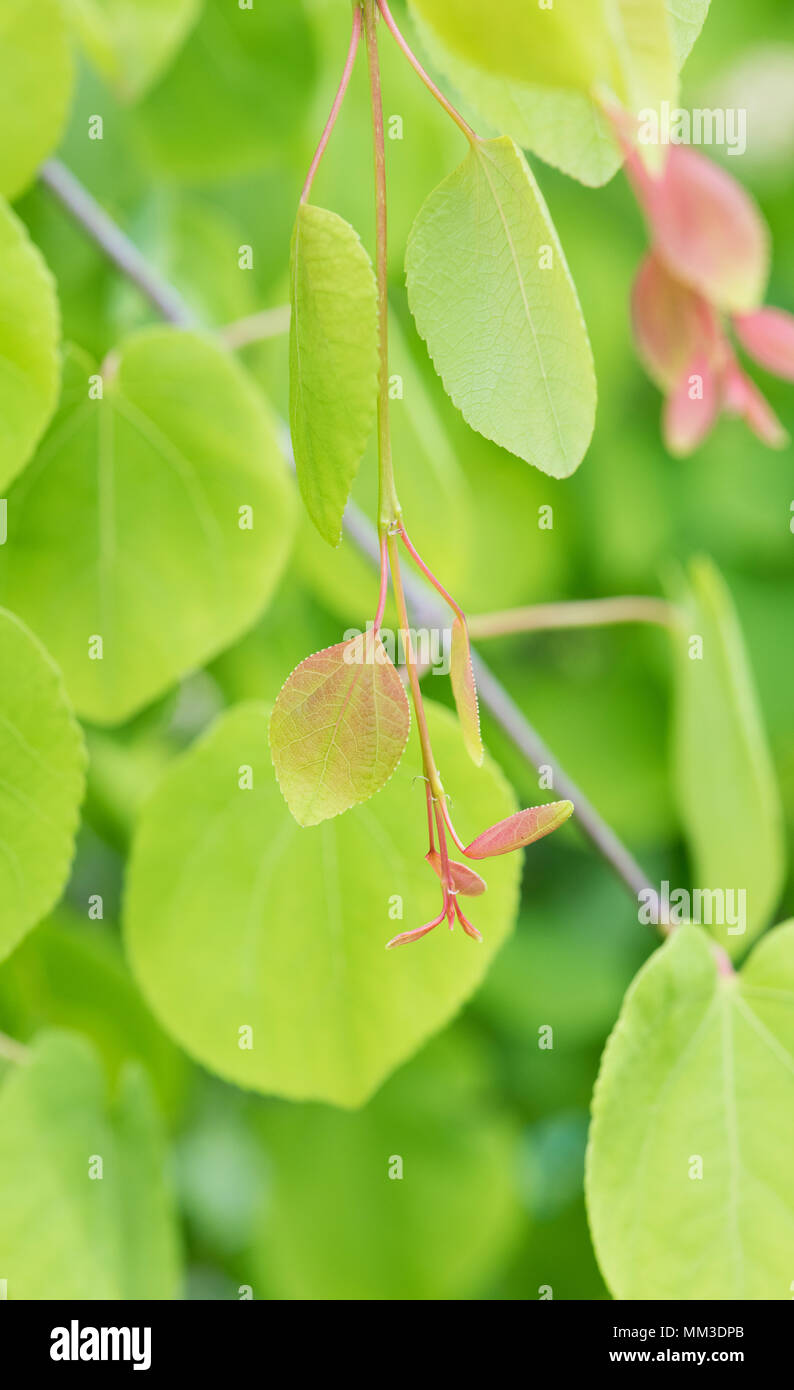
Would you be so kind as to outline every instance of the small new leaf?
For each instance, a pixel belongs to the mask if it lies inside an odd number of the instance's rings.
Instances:
[[[450,663],[450,680],[467,751],[477,766],[482,766],[484,752],[481,738],[478,699],[472,664],[469,638],[465,621],[456,615],[452,629]]]
[[[484,879],[467,865],[454,860],[448,860],[452,888],[458,893],[468,896],[481,896],[487,889],[487,885]],[[442,859],[438,850],[430,850],[425,857],[440,879],[442,879]]]
[[[379,637],[370,632],[307,657],[288,677],[274,706],[270,726],[270,746],[279,786],[294,817],[303,826],[315,825],[367,800],[389,780],[401,760],[410,731],[410,710],[404,686]]]
[[[525,847],[555,830],[570,817],[575,807],[569,800],[557,802],[525,809],[494,825],[477,837],[465,850],[467,857],[477,859],[494,857]]]
[[[325,540],[335,547],[340,541],[344,508],[375,421],[377,406],[378,338],[376,283],[371,263],[354,229],[335,213],[303,203],[299,210],[293,237],[291,271],[290,420],[299,486],[310,517]]]

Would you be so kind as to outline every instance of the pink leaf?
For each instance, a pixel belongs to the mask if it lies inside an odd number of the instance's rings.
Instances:
[[[465,850],[467,856],[474,859],[495,857],[526,846],[555,830],[565,822],[575,810],[571,801],[565,800],[522,810],[491,827],[476,838]]]
[[[794,381],[794,316],[782,310],[774,308],[763,308],[753,313],[735,316],[733,322],[737,337],[745,351],[766,370],[786,380]]]
[[[716,418],[719,407],[719,395],[716,374],[704,354],[699,354],[687,367],[666,403],[663,416],[663,434],[667,448],[673,454],[680,457],[686,456],[695,450],[709,432]]]
[[[785,447],[789,440],[787,432],[761,392],[734,361],[727,367],[723,380],[723,403],[727,412],[743,418],[759,439],[769,447],[777,449]]]
[[[487,885],[481,876],[464,864],[450,859],[449,863],[451,886],[458,893],[469,896],[478,896],[486,891]],[[442,878],[442,863],[441,856],[438,850],[430,850],[426,856],[427,861],[433,868],[439,877]]]
[[[635,340],[639,354],[650,376],[663,391],[670,391],[679,380],[687,364],[700,352],[708,356],[717,349],[721,333],[717,319],[710,305],[692,289],[675,279],[655,254],[649,253],[643,261],[636,276],[632,292],[632,317]]]
[[[450,664],[450,681],[461,725],[465,747],[476,765],[482,765],[484,753],[481,739],[478,700],[472,664],[469,640],[465,621],[456,615],[452,629]]]
[[[768,274],[769,238],[767,227],[753,199],[732,176],[698,152],[683,146],[671,146],[662,174],[656,178],[649,174],[634,150],[627,158],[626,170],[648,222],[653,245],[673,275],[695,289],[719,309],[742,313],[755,309],[762,300]]]

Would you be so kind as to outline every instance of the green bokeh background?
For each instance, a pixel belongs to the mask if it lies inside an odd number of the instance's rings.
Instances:
[[[549,1285],[556,1299],[608,1298],[592,1252],[581,1193],[588,1104],[604,1042],[632,976],[654,944],[624,890],[571,827],[527,856],[522,912],[515,934],[465,1013],[356,1115],[250,1097],[190,1064],[153,1021],[126,969],[117,931],[126,847],[137,809],[162,767],[227,704],[241,698],[272,699],[295,662],[364,620],[373,607],[374,579],[348,545],[333,556],[306,526],[274,604],[255,631],[173,695],[116,732],[89,732],[91,763],[86,821],[65,905],[0,968],[0,1028],[24,1040],[45,1024],[72,1027],[95,1039],[113,1077],[129,1055],[148,1067],[166,1117],[185,1241],[188,1298],[235,1298],[249,1284],[257,1297],[535,1298]],[[536,602],[627,593],[658,594],[669,565],[705,551],[724,571],[743,625],[786,808],[788,848],[794,838],[794,535],[792,450],[773,455],[736,422],[723,422],[692,460],[673,461],[659,442],[660,397],[637,363],[629,328],[628,293],[646,238],[623,176],[601,190],[587,190],[532,159],[567,254],[591,335],[601,393],[594,443],[576,476],[562,483],[549,480],[469,431],[440,388],[406,312],[402,268],[404,241],[421,200],[464,154],[462,141],[397,54],[384,44],[385,114],[402,116],[404,139],[388,144],[395,356],[419,415],[395,412],[396,466],[408,522],[438,573],[472,612]],[[279,32],[277,96],[250,137],[247,84],[204,91],[199,116],[190,100],[200,32],[139,108],[126,107],[83,65],[62,156],[211,326],[285,301],[290,230],[297,198],[347,47],[346,5],[317,0],[288,6],[293,22]],[[494,669],[561,761],[655,879],[689,881],[670,777],[670,657],[663,632],[627,628],[499,640],[487,650]],[[758,0],[750,7],[716,0],[684,75],[684,105],[736,104],[736,82],[750,109],[748,153],[724,163],[755,193],[772,228],[774,248],[769,301],[794,310],[794,97],[770,117],[763,65],[787,55],[794,76],[794,15],[789,0]],[[34,188],[16,206],[57,275],[66,335],[97,355],[151,315],[43,192]],[[314,200],[349,217],[372,245],[371,137],[362,67],[315,187]],[[446,1222],[470,1220],[481,1232],[461,1267],[449,1268],[455,1232],[435,1211],[438,1184],[455,1185],[457,1151],[467,1153],[465,1200]],[[286,339],[247,349],[243,359],[284,415],[286,411]],[[387,1157],[414,1144],[426,1166],[407,1213],[390,1206]],[[538,800],[537,779],[486,717],[484,737],[525,803]],[[790,432],[794,433],[794,393],[754,372]],[[365,506],[373,500],[373,457],[368,455],[355,494]],[[92,892],[104,896],[105,920],[88,924],[84,904]],[[88,116],[104,114],[105,140],[86,139]],[[161,138],[176,110],[187,120],[174,141]],[[537,529],[538,507],[553,505],[554,530]],[[553,1025],[555,1049],[538,1049],[538,1028]],[[238,269],[237,247],[253,246],[253,270]],[[210,129],[212,160],[191,157]],[[428,677],[429,695],[446,700],[446,682]],[[790,880],[777,920],[794,913]]]

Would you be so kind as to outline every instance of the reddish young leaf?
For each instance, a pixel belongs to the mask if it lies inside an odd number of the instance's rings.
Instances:
[[[716,349],[720,336],[720,328],[712,307],[696,292],[673,277],[658,257],[652,251],[644,259],[635,278],[631,301],[633,329],[638,352],[650,376],[664,392],[671,391],[679,381],[686,367],[699,352],[708,353]]]
[[[279,785],[292,814],[301,826],[314,825],[368,799],[388,781],[398,764],[406,746],[410,725],[410,711],[404,687],[380,640],[371,631],[347,642],[338,644],[308,657],[291,673],[276,701],[270,723],[270,748]]]
[[[663,415],[663,434],[666,446],[672,454],[682,457],[694,451],[711,429],[717,416],[720,402],[717,376],[706,356],[701,353],[686,367],[675,388],[666,403]]]
[[[567,800],[522,810],[491,827],[476,838],[465,850],[467,857],[475,859],[494,857],[526,846],[555,830],[565,822],[574,811],[573,803]]]
[[[735,362],[728,364],[723,377],[723,402],[726,412],[743,418],[759,439],[770,448],[784,448],[790,439],[787,432],[763,395],[753,382]]]
[[[452,628],[450,662],[450,680],[467,751],[477,766],[482,766],[484,752],[481,739],[478,700],[472,664],[468,632],[465,622],[457,615]]]
[[[449,864],[451,883],[452,888],[458,893],[469,896],[479,896],[486,891],[487,885],[481,876],[464,864],[450,859]],[[427,853],[426,858],[439,877],[442,878],[442,863],[441,856],[438,850],[432,850]]]
[[[794,381],[794,315],[775,308],[763,308],[754,313],[734,316],[733,324],[738,339],[745,351],[768,371],[786,380]]]

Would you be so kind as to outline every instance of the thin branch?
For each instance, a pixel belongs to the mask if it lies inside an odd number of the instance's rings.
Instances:
[[[280,305],[276,307],[261,311],[232,322],[217,330],[219,338],[232,350],[238,350],[251,344],[282,336],[289,332],[291,317],[290,305]]]
[[[351,77],[362,31],[362,13],[360,7],[356,5],[353,15],[352,33],[347,57],[342,76],[328,119],[310,167],[301,195],[301,203],[305,203],[309,196],[314,178],[337,120]]]
[[[29,1060],[29,1049],[23,1044],[0,1031],[0,1058],[16,1064],[22,1064]]]
[[[478,640],[505,635],[570,628],[582,628],[631,623],[650,623],[669,627],[674,625],[676,614],[674,606],[660,598],[627,596],[602,599],[542,604],[517,608],[488,614],[469,616],[468,624],[471,637]]]
[[[482,659],[473,653],[475,672],[482,702],[500,728],[533,767],[547,766],[551,771],[554,788],[561,798],[573,800],[576,810],[575,822],[635,898],[641,893],[654,893],[652,884],[626,848],[563,769]],[[88,192],[55,160],[46,165],[44,183],[122,273],[129,277],[169,323],[185,326],[192,318],[176,296]],[[443,628],[447,618],[445,609],[423,582],[409,574],[404,575],[405,596],[418,626]],[[343,528],[356,547],[379,569],[381,556],[378,532],[355,504],[348,503]]]

